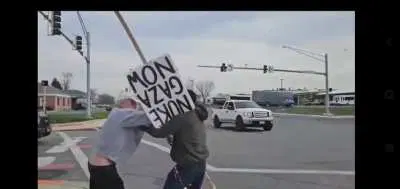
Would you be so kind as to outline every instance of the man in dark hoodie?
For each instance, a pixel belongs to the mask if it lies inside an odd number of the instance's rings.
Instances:
[[[154,137],[159,138],[165,138],[171,135],[173,136],[172,140],[170,156],[176,164],[169,173],[166,181],[164,185],[164,189],[181,189],[186,188],[201,189],[206,169],[206,160],[209,156],[209,152],[206,143],[206,128],[203,121],[207,119],[208,115],[207,109],[202,105],[196,102],[196,94],[191,90],[188,91],[195,105],[195,109],[191,111],[179,115],[173,118],[160,128],[150,127],[141,128]]]

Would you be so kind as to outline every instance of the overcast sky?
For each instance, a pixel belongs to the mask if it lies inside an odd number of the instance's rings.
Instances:
[[[222,73],[217,69],[198,68],[197,65],[220,65],[223,61],[237,66],[260,67],[265,64],[272,65],[278,69],[287,69],[324,71],[324,63],[281,47],[287,45],[320,53],[328,53],[329,59],[330,86],[336,89],[353,91],[355,83],[355,23],[354,12],[283,12],[236,12],[232,11],[218,12],[121,12],[133,31],[147,59],[153,59],[168,52],[179,69],[182,79],[186,81],[190,78],[197,81],[204,80],[213,80],[216,86],[215,92],[240,93],[248,93],[252,90],[272,89],[280,87],[280,79],[284,79],[283,83],[284,87],[299,88],[324,88],[324,76],[277,72],[264,74],[260,71],[238,70],[227,73]],[[81,12],[92,40],[91,57],[91,85],[101,93],[118,94],[122,88],[128,86],[125,74],[129,69],[141,64],[140,58],[134,50],[117,18],[113,12]],[[69,72],[73,74],[72,85],[74,89],[86,90],[86,67],[82,58],[71,46],[67,41],[60,36],[48,36],[46,20],[38,13],[38,74],[39,80],[51,80],[55,77],[61,78],[62,72]],[[76,34],[83,34],[76,12],[62,11],[62,30],[71,37]]]

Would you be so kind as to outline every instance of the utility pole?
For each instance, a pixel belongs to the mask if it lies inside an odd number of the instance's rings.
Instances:
[[[285,79],[280,79],[281,83],[281,90],[283,90],[283,80]]]

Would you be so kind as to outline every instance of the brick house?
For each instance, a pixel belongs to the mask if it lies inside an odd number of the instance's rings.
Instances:
[[[44,94],[44,88],[39,82],[38,84],[38,109],[42,109],[44,101],[44,96],[46,96],[46,106],[48,110],[61,111],[66,111],[71,110],[71,102],[72,104],[71,96],[58,89],[51,86],[47,86],[46,89],[46,94]]]
[[[71,97],[71,108],[75,110],[82,109],[85,104],[86,104],[86,93],[82,91],[74,89],[70,89],[72,90],[67,90],[63,92]]]

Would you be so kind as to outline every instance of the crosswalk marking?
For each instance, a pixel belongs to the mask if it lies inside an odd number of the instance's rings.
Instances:
[[[49,157],[38,157],[38,167],[39,169],[48,165],[55,161],[56,158],[52,156],[47,156]]]
[[[59,153],[66,152],[71,146],[75,145],[83,140],[87,138],[88,137],[75,137],[74,139],[66,141],[64,140],[61,144],[54,146],[50,149],[45,152],[47,153]]]
[[[73,142],[74,140],[67,135],[67,134],[63,132],[59,132],[58,134],[62,137],[67,144],[71,144],[72,142],[72,145],[69,145],[68,149],[69,148],[77,161],[83,170],[88,179],[89,178],[88,163],[88,158],[78,146]]]

